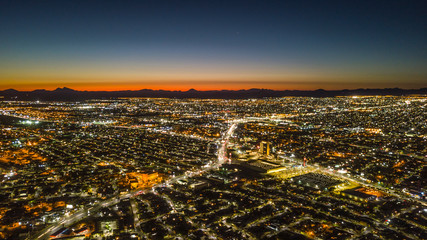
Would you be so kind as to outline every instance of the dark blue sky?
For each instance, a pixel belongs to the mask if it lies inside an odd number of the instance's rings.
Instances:
[[[18,89],[51,88],[65,86],[81,89],[139,89],[143,88],[184,89],[236,89],[258,87],[278,89],[334,89],[367,87],[397,87],[410,88],[427,87],[427,1],[176,1],[13,1],[0,1],[0,89],[12,87]]]

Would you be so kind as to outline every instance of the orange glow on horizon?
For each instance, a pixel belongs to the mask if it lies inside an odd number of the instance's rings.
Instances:
[[[310,87],[302,85],[298,86],[294,85],[288,85],[288,87],[277,87],[269,85],[251,85],[247,86],[239,85],[227,85],[222,87],[219,85],[202,85],[204,86],[196,85],[179,84],[166,86],[164,85],[150,85],[146,84],[136,85],[131,86],[127,85],[116,85],[112,86],[98,85],[82,85],[59,84],[57,85],[51,85],[42,87],[41,85],[30,85],[19,87],[1,87],[0,90],[1,91],[8,89],[14,89],[20,91],[33,91],[38,89],[42,89],[50,91],[60,88],[66,87],[74,90],[81,91],[134,91],[146,89],[154,90],[177,91],[187,91],[190,89],[194,89],[200,91],[230,90],[243,90],[254,89],[285,90],[316,90],[322,88],[321,86],[317,87]]]
[[[402,75],[396,74],[377,74],[367,71],[355,72],[344,70],[318,69],[314,67],[264,65],[259,66],[254,64],[234,64],[216,63],[211,65],[199,63],[191,64],[190,63],[157,65],[149,67],[130,62],[126,64],[100,63],[83,62],[63,66],[63,64],[47,63],[48,67],[41,65],[29,65],[22,68],[11,66],[0,74],[0,91],[11,88],[22,91],[30,91],[38,89],[54,90],[59,87],[66,87],[81,91],[115,91],[148,89],[157,90],[184,91],[194,89],[203,91],[210,90],[239,90],[252,88],[278,90],[314,90],[318,89],[333,90],[365,88],[391,88],[395,87],[408,88],[420,88],[425,87],[420,77],[415,76],[409,81],[401,82]]]
[[[260,89],[283,90],[318,90],[316,89],[335,90],[365,88],[384,88],[388,87],[419,88],[425,87],[423,84],[415,82],[411,83],[398,81],[392,83],[376,78],[361,78],[356,76],[347,78],[336,76],[302,76],[275,76],[229,77],[231,78],[213,76],[196,78],[185,78],[180,76],[165,78],[158,77],[146,78],[118,78],[116,77],[104,78],[97,77],[75,78],[66,77],[62,78],[45,78],[41,77],[27,78],[5,78],[0,77],[0,90],[13,89],[21,91],[32,91],[37,89],[54,90],[59,87],[66,87],[80,91],[116,91],[150,89],[154,90],[185,91],[192,89],[203,91],[214,90],[237,90],[257,88]],[[346,78],[346,81],[341,80]]]
[[[80,91],[121,91],[130,90],[132,91],[146,89],[176,91],[186,91],[190,89],[195,89],[200,91],[219,90],[237,90],[257,88],[261,89],[282,90],[314,90],[322,88],[322,83],[314,84],[312,83],[308,84],[303,81],[299,83],[292,81],[290,83],[277,81],[248,81],[232,80],[228,81],[222,80],[194,81],[175,81],[167,80],[163,81],[160,80],[156,81],[108,81],[102,82],[98,81],[76,82],[69,81],[63,82],[60,81],[56,82],[20,82],[20,84],[0,82],[0,90],[13,89],[20,91],[32,91],[37,89],[54,90],[57,88],[65,87]]]
[[[154,91],[158,90],[173,91],[187,91],[193,89],[200,91],[205,91],[228,90],[246,90],[255,88],[259,89],[280,90],[315,90],[320,88],[309,89],[297,88],[298,87],[292,88],[279,88],[277,89],[265,86],[266,87],[245,87],[241,86],[231,87],[218,88],[218,86],[214,87],[190,87],[192,86],[186,87],[176,87],[170,86],[172,87],[157,86],[159,87],[153,86],[154,87],[140,86],[128,87],[124,86],[104,87],[95,86],[91,87],[71,87],[64,85],[60,85],[52,87],[46,88],[34,87],[16,88],[12,87],[0,89],[2,91],[8,89],[14,89],[20,91],[33,91],[38,89],[42,89],[50,91],[54,90],[58,88],[66,87],[78,91],[111,91],[109,92],[118,91],[136,91],[146,89],[154,90]]]

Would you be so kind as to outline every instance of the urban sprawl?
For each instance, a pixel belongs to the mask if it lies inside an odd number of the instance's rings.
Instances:
[[[351,96],[326,98],[292,97],[237,100],[211,99],[189,99],[129,98],[72,102],[0,101],[0,239],[359,239],[427,239],[427,203],[425,194],[427,183],[427,96]]]

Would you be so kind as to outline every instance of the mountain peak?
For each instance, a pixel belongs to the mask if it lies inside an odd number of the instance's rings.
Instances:
[[[64,92],[65,91],[70,92],[74,92],[76,91],[70,88],[65,87],[61,88],[59,87],[53,91],[58,92],[59,91]]]
[[[20,91],[14,89],[10,88],[11,89],[7,89],[2,92],[9,93],[16,93]]]

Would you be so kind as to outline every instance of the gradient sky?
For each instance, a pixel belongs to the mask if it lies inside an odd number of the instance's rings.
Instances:
[[[18,90],[51,89],[64,86],[80,90],[133,90],[146,88],[173,90],[187,90],[192,87],[199,90],[264,88],[275,89],[306,89],[383,88],[390,87],[413,88],[427,87],[427,1],[423,0],[321,1],[249,1],[218,0],[206,1],[164,1],[160,0],[150,1],[42,1],[0,0],[0,89],[14,88]]]

